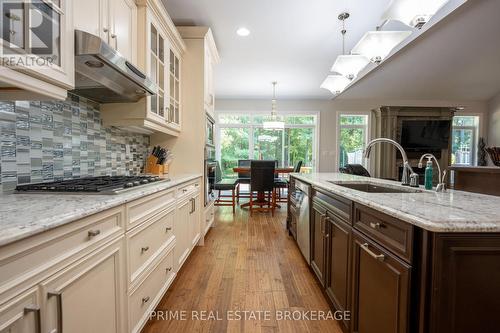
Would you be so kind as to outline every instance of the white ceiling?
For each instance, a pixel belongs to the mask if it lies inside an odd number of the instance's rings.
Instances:
[[[352,14],[347,22],[346,49],[348,53],[366,31],[373,30],[378,23],[382,13],[389,4],[390,0],[163,0],[174,22],[179,25],[205,25],[212,28],[222,59],[216,70],[216,93],[219,98],[270,98],[272,91],[271,81],[278,80],[278,98],[314,98],[331,99],[331,92],[318,88],[330,70],[336,56],[342,53],[340,29],[341,25],[337,18],[338,14],[347,10]],[[251,29],[251,36],[244,38],[237,36],[235,32],[241,25]]]

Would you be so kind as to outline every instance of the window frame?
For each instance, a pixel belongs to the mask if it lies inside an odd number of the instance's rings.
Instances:
[[[472,143],[471,156],[472,154],[471,164],[450,164],[453,166],[477,166],[478,158],[478,145],[481,134],[482,118],[480,114],[474,114],[457,114],[452,118],[469,117],[475,117],[477,122],[474,126],[469,125],[465,126],[454,126],[454,119],[452,119],[452,134],[451,141],[453,146],[454,137],[453,134],[456,129],[463,130],[472,130],[473,135],[472,136]],[[454,152],[451,150],[450,155]]]
[[[215,111],[215,128],[216,150],[216,159],[220,161],[221,159],[221,128],[248,128],[250,132],[249,135],[249,159],[253,159],[255,146],[254,133],[254,128],[263,128],[263,124],[259,124],[253,121],[254,117],[270,115],[270,112],[266,111]],[[291,116],[315,116],[315,124],[285,124],[285,129],[290,128],[298,129],[303,128],[311,128],[313,131],[312,161],[313,165],[312,172],[317,172],[319,169],[320,161],[319,146],[321,122],[320,121],[320,111],[279,111],[278,115],[282,117]],[[241,115],[250,116],[250,122],[246,124],[221,124],[220,119],[222,115]],[[283,132],[282,139],[282,160],[285,161],[285,138],[287,136]]]
[[[372,112],[358,111],[337,111],[336,124],[337,122],[336,128],[337,134],[336,138],[337,140],[335,156],[335,172],[339,172],[340,168],[340,156],[341,134],[341,130],[346,128],[349,129],[365,129],[365,146],[370,140],[371,136],[372,116]],[[367,121],[365,125],[341,125],[341,116],[365,116]],[[370,169],[370,162],[364,159],[362,163],[365,167],[365,168]]]

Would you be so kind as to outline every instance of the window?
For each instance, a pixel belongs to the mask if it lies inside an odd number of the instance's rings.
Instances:
[[[339,141],[338,154],[339,168],[343,167],[347,164],[363,164],[363,151],[368,139],[368,115],[349,115],[341,114],[339,118]]]
[[[295,166],[299,161],[303,162],[302,172],[311,172],[315,170],[317,137],[317,115],[298,115],[292,114],[284,115],[285,130],[265,130],[262,123],[270,118],[269,114],[258,113],[253,115],[240,113],[224,114],[217,115],[217,157],[221,162],[221,167],[224,175],[233,175],[233,168],[237,165],[238,159],[250,159],[277,160],[280,167],[286,167]]]
[[[479,120],[479,116],[457,116],[453,118],[452,141],[452,164],[457,165],[476,165],[476,151],[478,136]]]

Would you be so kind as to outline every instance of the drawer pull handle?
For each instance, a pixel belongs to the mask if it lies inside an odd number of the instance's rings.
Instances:
[[[88,238],[91,239],[99,235],[100,235],[101,231],[99,230],[92,230],[88,231]]]
[[[168,267],[167,269],[166,267],[166,273],[168,273],[172,271],[172,267]]]
[[[382,261],[386,260],[385,259],[385,255],[382,254],[378,255],[373,252],[369,249],[369,244],[367,243],[361,245],[361,248],[366,252],[372,257],[377,260]]]
[[[63,316],[62,297],[62,292],[50,292],[47,294],[49,298],[56,297],[57,303],[57,333],[62,333],[63,327]]]
[[[166,232],[168,232],[172,230],[172,227],[166,227]]]
[[[369,224],[371,228],[379,230],[377,229],[380,229],[382,227],[381,223],[377,223],[371,222]]]
[[[150,298],[148,295],[147,297],[143,297],[142,299],[142,303],[145,304],[148,302],[149,302]]]
[[[147,247],[142,247],[141,249],[141,253],[144,253],[148,251],[149,250],[149,246],[145,246]]]
[[[29,313],[34,313],[35,317],[36,332],[39,333],[41,333],[41,324],[40,307],[37,305],[29,305],[24,308],[24,313],[25,315]]]

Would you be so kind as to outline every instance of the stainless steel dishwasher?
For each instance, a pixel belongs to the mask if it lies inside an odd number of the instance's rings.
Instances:
[[[310,204],[311,190],[311,186],[298,180],[295,180],[295,185],[294,194],[296,201],[297,226],[297,242],[301,252],[309,265],[310,263]]]

